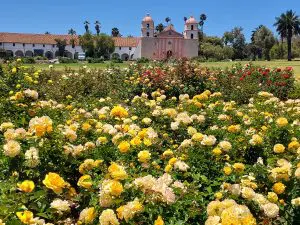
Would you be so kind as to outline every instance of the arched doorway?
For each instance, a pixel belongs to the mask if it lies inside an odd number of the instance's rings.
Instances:
[[[45,57],[49,59],[53,59],[53,53],[51,51],[48,51],[45,53]]]
[[[168,51],[167,52],[167,58],[173,57],[172,56],[173,54],[171,50],[170,50]]]
[[[9,57],[13,57],[14,55],[13,51],[9,50],[6,50],[6,56]]]
[[[15,56],[18,57],[24,57],[24,55],[23,51],[19,50],[18,49],[15,53]]]
[[[33,52],[29,50],[25,52],[25,57],[33,57]]]
[[[126,53],[124,53],[123,55],[122,53],[121,59],[124,61],[128,61],[129,57],[130,56]]]
[[[66,50],[64,54],[64,56],[72,59],[73,58],[73,54],[70,52]]]
[[[117,53],[113,53],[111,57],[113,59],[120,59],[120,55]]]

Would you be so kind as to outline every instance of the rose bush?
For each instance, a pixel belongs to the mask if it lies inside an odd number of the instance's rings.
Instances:
[[[0,224],[169,224],[296,224],[299,217],[300,177],[300,99],[281,100],[270,92],[260,91],[250,94],[246,105],[235,101],[217,91],[203,89],[214,86],[215,78],[222,72],[218,71],[203,77],[199,87],[189,61],[181,72],[174,66],[161,65],[160,69],[156,67],[140,68],[136,65],[124,71],[109,68],[103,71],[94,71],[87,68],[65,74],[67,82],[61,80],[53,69],[47,72],[24,67],[19,61],[4,67],[4,74],[1,78],[0,121]],[[75,83],[71,82],[87,80],[114,72],[119,76],[103,81],[106,85],[94,87],[90,83]],[[260,71],[247,65],[243,70],[251,70],[258,80]],[[116,89],[108,84],[116,79],[123,80]],[[171,83],[171,79],[181,74],[180,83]],[[195,89],[184,88],[195,85]],[[282,73],[277,70],[269,73]],[[201,68],[197,73],[202,76]],[[293,74],[288,69],[285,73]]]

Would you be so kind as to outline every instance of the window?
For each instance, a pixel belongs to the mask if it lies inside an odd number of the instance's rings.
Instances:
[[[15,46],[15,43],[13,43],[13,46]]]
[[[148,38],[150,35],[150,33],[148,31],[146,35],[147,35]]]
[[[170,41],[167,43],[170,45],[173,43]]]
[[[194,30],[194,25],[191,25],[191,30]]]
[[[45,47],[45,44],[43,44],[43,47]]]
[[[121,48],[123,47],[119,47],[119,50],[123,49]]]
[[[172,35],[172,33],[173,32],[169,31],[169,35]]]
[[[2,46],[2,43],[0,41],[0,46]]]
[[[150,28],[150,24],[147,24],[147,28],[149,29]]]
[[[132,50],[132,47],[129,47],[129,50]]]
[[[25,47],[25,43],[23,43],[23,47]]]
[[[32,44],[33,47],[35,47],[35,44]]]
[[[54,48],[55,46],[53,43],[52,47]]]
[[[191,34],[191,39],[194,39],[194,34]]]

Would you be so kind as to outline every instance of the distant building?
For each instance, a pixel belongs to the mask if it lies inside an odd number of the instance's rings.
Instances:
[[[198,23],[192,15],[185,23],[183,34],[177,32],[172,24],[168,25],[162,32],[157,33],[155,29],[154,22],[149,14],[142,19],[141,33],[141,37],[113,37],[115,44],[115,50],[110,57],[119,58],[123,60],[134,60],[143,57],[151,59],[160,60],[168,58],[181,58],[183,57],[190,58],[198,56]],[[83,50],[79,44],[78,36],[64,35],[40,34],[8,33],[0,33],[0,51],[5,51],[7,55],[17,57],[30,57],[39,55],[52,59],[58,56],[59,54],[55,39],[67,40],[67,45],[65,49],[65,56],[71,58],[77,58],[78,54],[83,52]],[[72,38],[75,39],[75,44],[73,47],[70,42]]]

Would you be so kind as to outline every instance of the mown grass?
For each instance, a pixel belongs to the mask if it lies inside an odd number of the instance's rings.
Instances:
[[[300,82],[300,60],[291,61],[291,62],[286,61],[282,60],[277,60],[279,61],[253,61],[252,63],[256,65],[264,66],[272,68],[277,67],[283,68],[291,66],[294,69],[297,81]],[[118,66],[122,68],[124,68],[128,67],[129,63],[128,62],[120,63],[112,63],[106,62],[105,63],[101,63],[89,64],[83,63],[61,64],[57,64],[53,65],[55,69],[61,70],[65,68],[66,67],[73,69],[77,69],[82,66],[86,65],[90,68],[105,68],[109,66],[110,65]],[[202,62],[201,65],[212,68],[223,68],[230,67],[238,62]],[[49,68],[49,64],[35,64],[34,66],[40,69],[47,69]],[[240,63],[244,64],[249,63],[249,61],[240,61]]]

